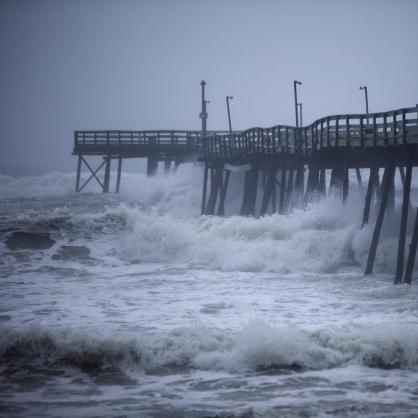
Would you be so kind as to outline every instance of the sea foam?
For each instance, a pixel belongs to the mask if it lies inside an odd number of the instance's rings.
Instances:
[[[347,325],[337,328],[308,331],[289,325],[272,325],[260,320],[254,320],[238,332],[210,328],[200,325],[173,329],[152,334],[102,336],[92,330],[87,332],[71,329],[49,330],[37,327],[14,330],[2,326],[0,341],[0,357],[2,365],[26,366],[74,366],[87,371],[112,367],[124,370],[140,370],[151,372],[173,367],[234,372],[258,371],[267,369],[318,370],[356,364],[369,367],[416,369],[418,357],[418,326],[410,324],[401,328],[395,324],[390,323],[375,325]]]

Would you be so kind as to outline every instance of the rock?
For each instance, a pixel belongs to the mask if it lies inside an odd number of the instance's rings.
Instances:
[[[32,232],[16,231],[9,235],[4,242],[9,249],[12,250],[28,249],[33,250],[42,250],[51,248],[56,242],[55,240],[51,239],[49,234],[47,233]]]
[[[75,259],[86,258],[90,256],[90,250],[88,247],[82,246],[70,246],[62,245],[54,255],[52,255],[52,259],[57,260],[68,260]]]

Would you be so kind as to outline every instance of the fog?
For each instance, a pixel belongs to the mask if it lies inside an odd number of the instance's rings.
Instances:
[[[370,111],[382,111],[415,105],[418,101],[418,4],[417,0],[389,1],[233,1],[183,0],[117,1],[95,0],[72,1],[44,0],[32,1],[0,0],[0,173],[12,175],[30,175],[55,171],[75,171],[75,158],[71,156],[74,129],[200,129],[200,80],[207,80],[208,129],[227,129],[225,95],[232,95],[231,109],[233,129],[294,123],[293,79],[300,80],[299,99],[303,103],[304,125],[329,114],[364,112],[365,105],[360,85],[368,85]]]

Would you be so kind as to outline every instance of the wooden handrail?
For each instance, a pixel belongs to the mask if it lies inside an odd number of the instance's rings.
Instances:
[[[298,128],[286,125],[278,125],[268,128],[253,127],[244,131],[233,131],[232,135],[227,131],[209,131],[204,135],[199,131],[171,130],[154,130],[132,131],[114,130],[74,131],[74,153],[82,153],[86,147],[106,147],[111,148],[117,146],[121,149],[125,145],[145,147],[161,148],[169,145],[173,148],[180,147],[186,148],[191,152],[201,152],[205,155],[215,158],[222,158],[241,157],[255,153],[268,154],[276,154],[282,152],[307,154],[313,149],[319,149],[343,146],[353,146],[360,147],[369,146],[407,144],[413,137],[414,143],[418,143],[418,106],[385,112],[365,114],[349,114],[328,116],[317,120],[307,126]]]

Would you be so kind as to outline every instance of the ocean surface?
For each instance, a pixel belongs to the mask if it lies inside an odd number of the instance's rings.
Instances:
[[[200,216],[202,167],[185,164],[175,173],[149,178],[139,174],[124,174],[120,193],[103,195],[93,183],[85,193],[74,194],[75,174],[52,173],[38,177],[13,178],[0,175],[0,417],[150,417],[154,418],[273,417],[418,417],[418,285],[392,285],[396,263],[399,208],[386,219],[377,255],[374,274],[365,278],[363,273],[374,223],[361,229],[363,199],[354,177],[346,206],[335,195],[285,216],[273,215],[258,219],[233,216],[239,206],[239,176],[232,173],[226,218]],[[417,207],[417,184],[413,185],[412,207]]]

